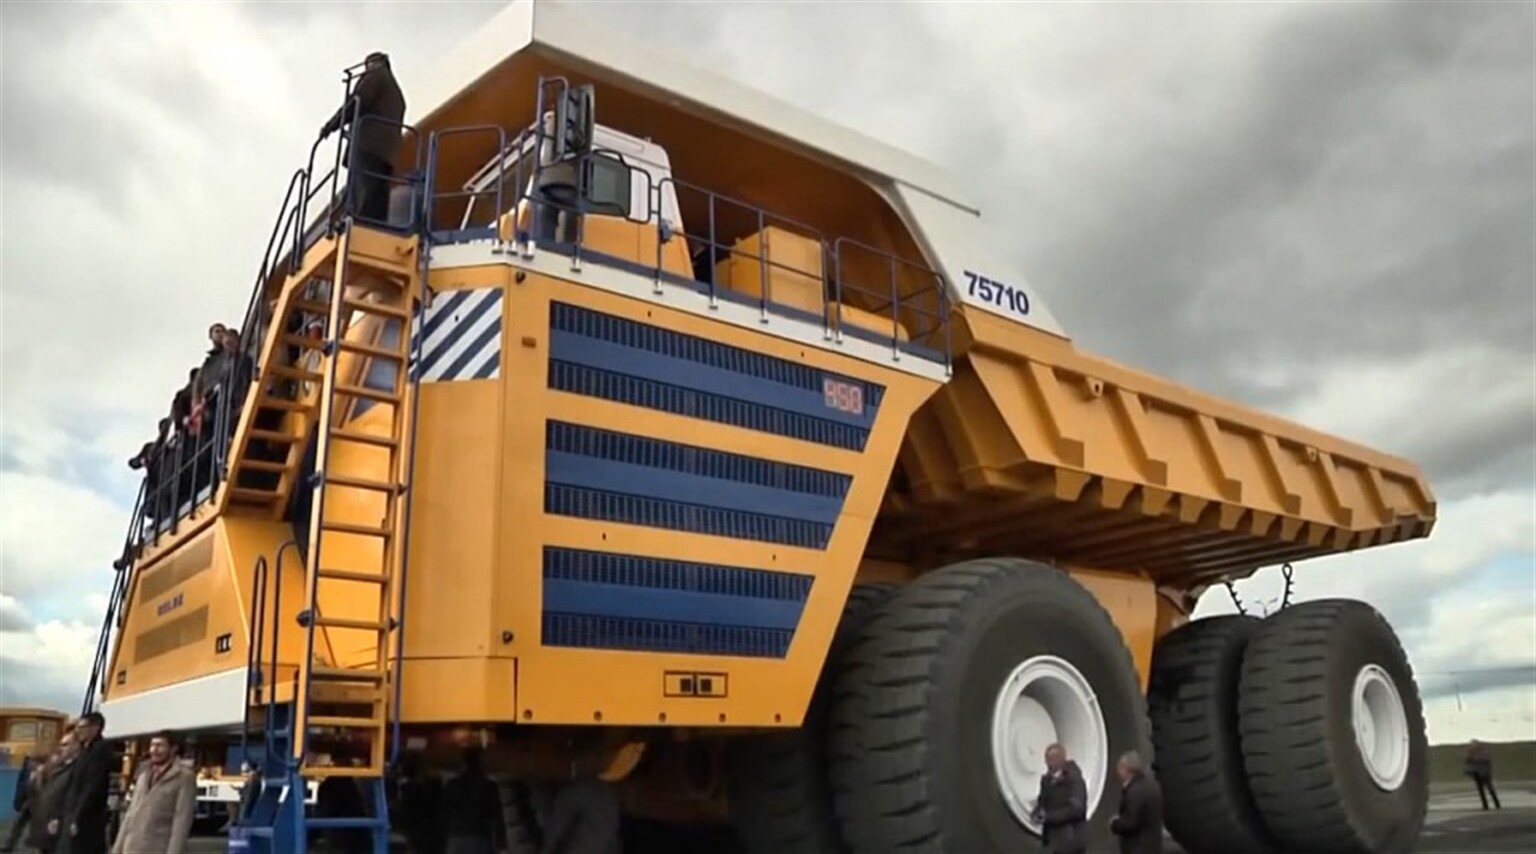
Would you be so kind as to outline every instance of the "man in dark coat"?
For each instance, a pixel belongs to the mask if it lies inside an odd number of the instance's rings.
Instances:
[[[107,854],[108,793],[114,758],[112,749],[102,737],[105,720],[99,712],[91,712],[82,717],[75,728],[74,735],[79,747],[79,758],[65,800],[66,827],[61,827],[61,836],[67,835],[68,854]]]
[[[35,798],[38,787],[36,783],[41,780],[43,771],[47,761],[47,753],[34,753],[25,758],[17,776],[17,783],[13,798],[14,819],[10,826],[6,841],[0,848],[0,852],[13,852],[26,829],[36,821]]]
[[[468,747],[463,754],[464,771],[449,781],[443,788],[441,798],[447,854],[493,854],[506,849],[506,829],[497,785],[483,773],[480,748]]]
[[[1473,779],[1484,811],[1488,811],[1490,795],[1496,811],[1502,809],[1493,781],[1492,756],[1488,746],[1474,739],[1468,749],[1464,766],[1464,773]]]
[[[1045,758],[1048,770],[1041,778],[1039,796],[1034,809],[1036,819],[1042,824],[1043,854],[1083,854],[1087,846],[1087,796],[1085,780],[1078,765],[1068,758],[1065,748],[1059,744],[1052,744],[1046,749]]]
[[[1162,794],[1159,785],[1144,773],[1142,762],[1138,754],[1133,751],[1122,756],[1117,765],[1117,772],[1122,784],[1121,798],[1118,813],[1111,823],[1111,831],[1120,838],[1120,854],[1161,854],[1163,837]]]
[[[365,59],[365,70],[353,90],[352,98],[337,111],[321,130],[322,139],[346,125],[351,132],[352,142],[348,161],[353,171],[350,176],[352,212],[358,216],[383,223],[388,216],[393,163],[401,143],[401,128],[406,106],[404,96],[393,75],[388,56],[382,52],[373,52]],[[356,113],[349,114],[348,107],[355,101]]]
[[[35,788],[33,812],[34,822],[30,845],[45,854],[61,851],[68,831],[66,813],[68,795],[78,764],[79,755],[73,732],[65,732],[55,754],[44,769],[44,775]]]

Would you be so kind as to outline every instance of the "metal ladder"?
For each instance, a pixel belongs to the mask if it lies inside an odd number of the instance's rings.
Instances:
[[[378,256],[379,241],[415,241],[417,237],[370,235],[375,253],[354,250],[360,225],[344,222],[324,263],[333,269],[323,339],[305,343],[321,357],[314,375],[320,387],[302,403],[313,426],[314,473],[294,487],[312,490],[310,516],[294,522],[309,525],[304,560],[304,605],[297,618],[304,631],[290,703],[273,704],[275,685],[267,686],[266,740],[261,761],[262,794],[243,818],[240,836],[253,854],[305,854],[309,830],[355,830],[369,832],[374,854],[388,852],[389,820],[384,778],[390,755],[392,708],[398,707],[403,573],[409,505],[410,454],[414,435],[416,378],[411,371],[412,322],[422,284],[418,266]],[[365,815],[308,817],[304,798],[311,781],[337,777],[354,779],[364,790]],[[333,462],[335,448],[349,443],[384,452],[383,480],[340,472]],[[335,490],[384,496],[383,511],[376,525],[338,519],[334,506]],[[393,364],[393,388],[370,388],[339,375],[339,363],[346,353],[361,357],[357,375],[365,378],[375,363]],[[388,408],[385,431],[363,432],[341,422],[360,400]],[[393,345],[365,342],[347,334],[370,317],[397,325]],[[330,763],[318,746],[357,745],[357,764]],[[281,560],[273,582],[273,621],[280,620]],[[278,625],[272,625],[271,656],[276,662]],[[363,602],[372,603],[367,614],[343,610]],[[255,579],[259,599],[266,600],[265,581]]]
[[[315,472],[309,485],[314,492],[305,565],[306,603],[299,620],[306,628],[305,650],[298,677],[293,756],[304,776],[382,777],[388,757],[386,745],[390,696],[389,648],[395,626],[393,597],[405,530],[405,500],[413,385],[409,376],[410,322],[417,281],[415,268],[375,264],[351,251],[357,228],[351,225],[337,238],[335,274],[332,280],[317,424]],[[307,743],[311,727],[342,731],[368,744],[367,760],[356,768],[318,764]],[[333,443],[363,444],[385,451],[387,480],[372,480],[332,471]],[[383,516],[375,526],[333,519],[328,490],[360,491],[385,496]],[[341,354],[351,352],[373,361],[393,362],[394,387],[386,391],[342,382],[337,373]],[[338,414],[352,402],[368,400],[390,409],[387,434],[370,434],[338,427]],[[347,339],[354,323],[372,316],[398,324],[393,348]],[[378,607],[366,616],[340,616],[333,601],[354,598],[361,586]],[[373,654],[359,666],[345,666],[342,649],[371,648]],[[318,710],[319,705],[360,709],[346,713]],[[317,630],[324,630],[325,656],[317,647]],[[357,546],[371,539],[378,548]],[[350,549],[337,548],[349,539]]]

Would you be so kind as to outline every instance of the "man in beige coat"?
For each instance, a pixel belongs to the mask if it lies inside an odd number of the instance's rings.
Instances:
[[[193,821],[196,807],[196,774],[177,761],[177,748],[170,734],[160,732],[149,741],[148,762],[134,783],[125,817],[111,852],[118,854],[183,854]]]

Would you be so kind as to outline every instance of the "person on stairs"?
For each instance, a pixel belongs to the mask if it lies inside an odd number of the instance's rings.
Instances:
[[[393,74],[387,54],[376,51],[366,56],[364,73],[359,78],[348,102],[342,105],[323,127],[320,134],[323,139],[345,126],[351,134],[350,153],[344,156],[351,169],[349,198],[350,212],[356,216],[383,224],[388,217],[393,164],[401,143],[402,125],[406,104],[403,94]],[[355,102],[355,111],[348,110]]]

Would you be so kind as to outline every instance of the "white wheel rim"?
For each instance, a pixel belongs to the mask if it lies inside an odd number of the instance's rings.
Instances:
[[[1092,817],[1102,796],[1108,761],[1108,737],[1102,710],[1088,680],[1072,664],[1055,656],[1038,656],[1021,663],[1003,684],[997,696],[992,722],[992,753],[994,769],[1002,796],[1017,820],[1033,833],[1039,834],[1042,826],[1032,817],[1042,775],[1046,773],[1044,750],[1052,743],[1060,742],[1083,773],[1088,797],[1087,814]]]
[[[1370,664],[1360,670],[1354,683],[1351,716],[1357,744],[1364,766],[1376,785],[1385,791],[1396,791],[1407,778],[1410,753],[1410,732],[1401,696],[1389,674],[1378,665]]]

